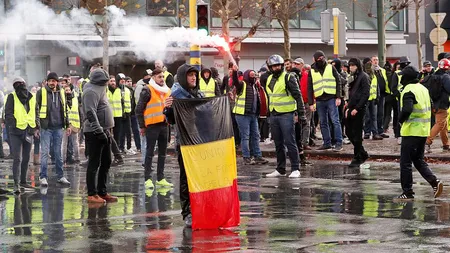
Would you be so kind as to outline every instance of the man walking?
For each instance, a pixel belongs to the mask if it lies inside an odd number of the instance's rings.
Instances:
[[[114,126],[113,114],[106,93],[106,88],[109,77],[108,73],[102,69],[95,69],[90,76],[90,82],[85,85],[83,93],[82,101],[84,113],[86,115],[84,123],[84,130],[86,145],[89,150],[90,154],[88,158],[88,165],[86,175],[86,180],[88,191],[88,202],[97,203],[113,202],[117,201],[117,197],[111,196],[108,192],[106,187],[108,174],[111,163],[111,130]],[[98,178],[96,179],[98,171]]]
[[[311,66],[311,70],[308,79],[308,102],[314,102],[314,98],[317,105],[317,109],[319,117],[321,130],[323,139],[323,145],[317,150],[328,150],[332,148],[331,141],[331,137],[329,127],[328,115],[331,115],[331,122],[334,130],[334,134],[336,142],[335,151],[341,151],[343,139],[341,125],[339,119],[339,115],[338,108],[341,103],[341,86],[339,74],[335,68],[326,62],[325,54],[319,50],[314,54],[314,59],[315,63]],[[314,103],[309,105],[312,112],[314,109]]]
[[[397,197],[397,200],[409,200],[414,199],[414,192],[412,188],[413,179],[412,174],[412,163],[422,176],[432,187],[435,198],[439,197],[443,190],[443,184],[436,177],[430,169],[424,159],[425,142],[430,133],[431,121],[431,100],[428,90],[418,81],[419,72],[415,67],[407,66],[399,74],[402,76],[400,85],[404,86],[400,96],[400,103],[401,111],[399,116],[399,120],[402,124],[401,133],[402,138],[401,149],[400,167],[401,171],[400,176],[403,193]]]
[[[40,135],[41,155],[40,185],[44,187],[48,186],[47,178],[48,158],[50,151],[50,144],[52,144],[53,152],[55,159],[56,171],[58,180],[57,182],[64,185],[70,185],[70,182],[64,177],[63,164],[63,159],[61,153],[62,140],[64,132],[64,127],[66,130],[66,134],[70,135],[72,130],[68,127],[68,123],[64,109],[65,107],[65,97],[58,84],[59,77],[56,73],[52,72],[47,75],[47,85],[38,91],[36,95],[36,117],[41,131],[36,131],[36,135]]]

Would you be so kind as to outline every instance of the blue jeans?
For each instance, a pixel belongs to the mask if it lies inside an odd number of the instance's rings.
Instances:
[[[372,133],[372,137],[373,136],[378,134],[377,121],[377,105],[376,100],[372,100],[368,102],[367,108],[365,116],[364,133],[366,136],[370,136]]]
[[[291,162],[291,170],[294,171],[299,170],[299,154],[296,142],[295,134],[294,119],[294,113],[287,113],[283,114],[270,116],[270,125],[271,129],[272,137],[275,143],[277,159],[277,171],[281,174],[286,174],[286,156],[285,145],[288,150],[288,155]]]
[[[259,146],[260,136],[259,132],[258,119],[256,115],[236,115],[235,117],[237,122],[241,138],[241,142],[242,154],[244,158],[250,158],[251,156],[258,157],[263,157]]]
[[[147,143],[146,136],[140,136],[140,142],[142,158],[142,164],[146,163],[145,162],[146,153]]]
[[[319,116],[320,124],[321,131],[323,139],[323,145],[327,147],[331,147],[331,138],[330,131],[328,123],[328,115],[330,115],[331,121],[333,128],[337,147],[338,146],[342,146],[342,130],[341,125],[339,119],[339,115],[338,108],[336,105],[336,99],[330,99],[326,101],[317,101],[317,111]]]
[[[48,158],[50,151],[50,142],[52,142],[52,147],[54,150],[54,155],[56,166],[57,179],[64,177],[63,167],[62,150],[62,141],[64,133],[64,129],[41,129],[40,133],[41,165],[40,178],[48,178],[47,172],[48,166]]]

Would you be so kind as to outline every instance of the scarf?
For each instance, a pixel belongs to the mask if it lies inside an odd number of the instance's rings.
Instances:
[[[149,85],[157,91],[164,94],[168,93],[170,91],[169,87],[165,84],[162,86],[158,85],[154,80],[155,79],[151,79],[149,83]]]

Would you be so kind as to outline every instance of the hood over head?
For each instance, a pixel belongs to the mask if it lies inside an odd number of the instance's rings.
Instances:
[[[251,77],[250,79],[250,73],[253,71],[254,73],[254,70],[250,70],[246,70],[243,75],[243,80],[247,83],[254,84],[256,80],[256,77],[252,79]]]
[[[193,66],[188,64],[184,64],[180,66],[177,71],[177,78],[178,82],[182,88],[189,92],[197,97],[196,94],[198,93],[199,85],[199,79],[197,78],[196,85],[197,86],[192,89],[188,87],[187,78],[187,73],[193,71],[194,71],[197,73],[197,77],[198,75],[199,71]]]
[[[218,78],[219,77],[219,73],[217,69],[218,68],[212,67],[211,68],[211,73],[213,78]]]
[[[357,72],[361,73],[362,71],[363,73],[363,69],[361,61],[357,58],[351,58],[348,62],[349,65],[355,65],[357,68]]]
[[[206,68],[202,68],[201,73],[201,77],[205,79],[207,79],[204,77],[204,73],[209,72],[210,75],[208,79],[212,77],[212,73],[210,69],[205,67]]]
[[[108,81],[109,81],[109,74],[103,69],[96,69],[92,72],[91,73],[89,79],[90,79],[90,83],[91,83],[94,85],[102,86],[106,86]]]
[[[340,73],[342,70],[342,61],[338,58],[335,59],[331,62],[334,63],[335,67],[336,70]]]

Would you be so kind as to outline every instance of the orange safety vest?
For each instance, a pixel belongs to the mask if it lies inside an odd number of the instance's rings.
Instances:
[[[165,122],[165,116],[163,113],[165,100],[169,97],[171,93],[169,89],[169,93],[163,94],[155,90],[151,85],[147,85],[147,86],[150,90],[151,94],[151,98],[149,102],[147,103],[146,108],[144,112],[144,116],[145,126],[158,123]]]

